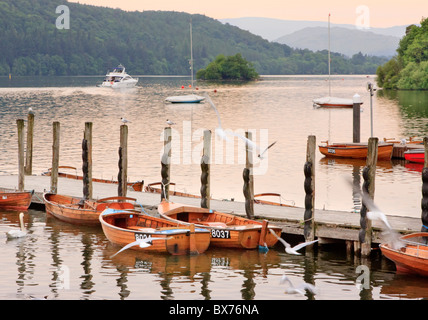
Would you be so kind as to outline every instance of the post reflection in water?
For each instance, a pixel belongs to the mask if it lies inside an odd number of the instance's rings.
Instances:
[[[287,255],[280,243],[266,253],[255,250],[240,250],[211,248],[201,255],[185,256],[159,255],[127,250],[112,258],[109,257],[118,251],[118,246],[111,244],[104,236],[101,228],[75,226],[57,220],[38,211],[29,210],[25,222],[30,235],[24,239],[0,242],[1,258],[0,299],[23,299],[46,296],[50,299],[101,299],[126,300],[130,299],[153,300],[291,300],[297,299],[312,300],[344,299],[361,300],[387,298],[392,299],[401,298],[412,299],[427,298],[426,280],[415,281],[402,288],[403,278],[395,274],[394,265],[376,250],[368,260],[346,254],[344,246],[324,244],[301,256]],[[306,282],[315,285],[318,290],[317,295],[307,292],[303,295],[285,293],[285,287],[279,283],[284,274],[296,285]],[[369,267],[369,286],[363,290],[357,288],[356,281],[359,274],[355,271],[360,264]],[[18,214],[10,212],[0,212],[1,230],[18,225]],[[299,237],[286,236],[286,240],[293,245],[303,240]]]

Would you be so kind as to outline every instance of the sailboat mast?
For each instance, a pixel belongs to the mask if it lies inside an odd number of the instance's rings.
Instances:
[[[193,91],[193,81],[194,83],[193,74],[193,53],[192,36],[192,24],[190,21],[190,44],[191,58],[190,63],[191,61],[191,85]]]
[[[330,66],[331,62],[330,51],[331,50],[330,45],[330,14],[329,12],[328,21],[328,71],[329,75],[328,79],[329,87],[329,96],[331,96],[331,91],[330,78],[331,70]]]

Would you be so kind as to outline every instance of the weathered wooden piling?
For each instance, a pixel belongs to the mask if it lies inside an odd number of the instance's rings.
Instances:
[[[50,186],[50,190],[52,193],[56,193],[58,188],[58,172],[59,160],[60,138],[60,122],[55,121],[54,123],[53,121],[53,134],[52,155],[51,180]]]
[[[30,111],[28,114],[27,125],[27,137],[26,148],[25,169],[25,175],[32,175],[32,168],[33,148],[34,124],[34,113]]]
[[[88,142],[86,139],[82,139],[82,169],[83,175],[82,179],[83,185],[83,197],[85,200],[90,199],[89,188],[88,166]]]
[[[304,171],[305,179],[304,183],[305,197],[304,225],[304,236],[306,241],[310,241],[314,240],[315,234],[314,209],[315,197],[315,163],[316,137],[312,135],[308,136],[306,157],[306,161],[304,165]]]
[[[424,157],[425,155],[424,162],[424,166],[422,172],[422,190],[421,211],[422,209],[421,216],[421,224],[422,222],[421,232],[428,232],[428,137],[424,137],[423,141],[424,143],[424,151],[425,149]]]
[[[204,130],[204,140],[203,153],[201,161],[201,186],[200,190],[201,196],[201,208],[210,208],[210,174],[211,152],[211,130]]]
[[[83,193],[85,199],[93,199],[92,171],[92,122],[85,122],[84,138],[82,144],[82,158],[83,162],[82,166],[83,176]]]
[[[165,127],[164,132],[164,152],[161,161],[161,178],[162,176],[161,200],[169,200],[169,195],[170,173],[171,154],[172,140],[172,132],[171,127]]]
[[[361,112],[360,108],[361,104],[361,99],[359,95],[355,94],[353,97],[353,142],[355,143],[359,143],[360,141],[360,116]]]
[[[374,137],[370,137],[368,141],[368,152],[366,161],[366,165],[363,170],[363,177],[364,181],[363,186],[363,190],[370,198],[374,199],[375,183],[375,176],[378,154],[378,138]],[[367,217],[367,208],[363,200],[360,215],[360,224],[361,228],[359,232],[359,241],[361,245],[361,256],[368,256],[371,251],[372,227],[372,223]]]
[[[245,206],[246,214],[249,219],[254,219],[254,192],[253,169],[253,153],[252,149],[246,141],[246,166],[243,171],[243,181],[244,179],[243,191],[245,199]],[[246,131],[245,136],[248,140],[252,140],[252,133]]]
[[[17,125],[18,137],[18,190],[20,191],[24,191],[24,132],[24,120],[22,119],[17,119],[16,121]]]
[[[126,197],[127,193],[127,168],[128,164],[127,153],[128,129],[126,124],[120,126],[120,139],[119,156],[119,160],[118,167],[119,165],[118,182],[118,196]]]

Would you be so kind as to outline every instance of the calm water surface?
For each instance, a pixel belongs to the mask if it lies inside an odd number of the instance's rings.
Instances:
[[[0,271],[0,299],[27,299],[30,295],[60,299],[311,299],[312,296],[287,295],[279,281],[285,272],[296,285],[304,281],[315,283],[321,292],[315,299],[416,299],[427,297],[425,280],[405,278],[395,275],[393,265],[375,253],[370,262],[370,289],[361,291],[356,286],[356,268],[362,262],[346,256],[344,250],[319,249],[314,255],[293,257],[284,254],[281,245],[265,254],[254,251],[240,252],[210,249],[205,254],[195,257],[178,257],[143,255],[128,251],[112,259],[108,257],[119,249],[107,242],[100,228],[84,228],[69,225],[50,219],[42,212],[30,210],[25,219],[30,235],[23,240],[6,241],[5,231],[19,224],[16,212],[0,212]],[[217,117],[208,103],[196,105],[171,105],[163,103],[166,96],[180,94],[190,81],[184,77],[141,77],[138,86],[133,90],[117,91],[95,87],[103,77],[60,77],[56,78],[0,78],[0,174],[17,174],[17,147],[16,118],[26,118],[28,108],[32,107],[36,114],[33,173],[40,174],[51,167],[52,121],[61,121],[60,165],[73,166],[81,170],[81,143],[85,121],[93,122],[94,177],[112,178],[117,176],[120,117],[129,118],[129,180],[145,180],[145,184],[160,181],[160,157],[163,145],[162,136],[166,118],[174,121],[172,181],[176,183],[176,190],[199,194],[200,180],[200,155],[203,130],[217,128]],[[308,135],[316,135],[317,141],[352,142],[352,110],[314,110],[311,99],[328,94],[326,77],[291,77],[264,77],[262,81],[246,84],[225,84],[199,83],[199,90],[209,94],[220,114],[223,128],[237,132],[252,131],[254,140],[262,146],[277,140],[266,159],[256,162],[255,193],[274,192],[282,194],[282,200],[304,206],[303,169]],[[428,135],[428,93],[392,93],[377,91],[374,100],[374,135],[381,139]],[[420,216],[421,185],[420,168],[400,161],[379,162],[376,178],[375,200],[384,211],[392,215]],[[358,208],[358,199],[354,199],[351,187],[346,184],[344,177],[358,176],[365,162],[326,160],[318,151],[316,170],[316,208],[352,211]],[[212,198],[243,200],[242,190],[243,148],[237,139],[229,144],[213,137]],[[332,79],[333,95],[350,98],[357,92],[364,101],[361,117],[361,140],[366,141],[370,135],[370,110],[369,95],[365,88],[367,81],[375,82],[372,76],[337,76]],[[61,285],[64,277],[70,280],[67,286]]]

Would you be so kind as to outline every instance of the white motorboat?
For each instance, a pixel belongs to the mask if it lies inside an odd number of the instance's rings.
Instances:
[[[205,97],[197,95],[194,93],[191,94],[178,96],[171,96],[166,98],[165,100],[166,102],[175,103],[198,103],[204,100],[206,98]],[[192,40],[192,25],[190,22],[190,49],[191,57],[190,61],[191,77],[191,87],[193,91],[194,89],[194,85],[193,64],[193,54],[192,45],[193,47]]]
[[[138,78],[135,79],[133,78],[125,72],[125,68],[124,66],[120,64],[119,66],[113,69],[113,71],[107,73],[106,76],[101,85],[101,87],[122,88],[130,88],[134,87],[137,83],[138,82]]]

